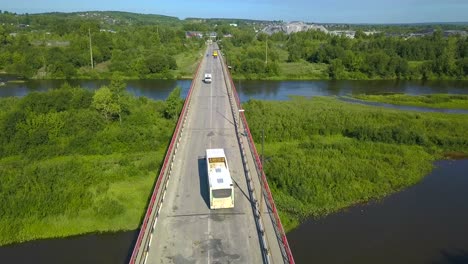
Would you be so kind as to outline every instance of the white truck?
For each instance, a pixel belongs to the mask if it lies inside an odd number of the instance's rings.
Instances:
[[[210,208],[211,209],[234,208],[234,188],[232,178],[231,178],[227,161],[226,156],[223,149],[206,149],[206,157],[208,176],[208,184]]]

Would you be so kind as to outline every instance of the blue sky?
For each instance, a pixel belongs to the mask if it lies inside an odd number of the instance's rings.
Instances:
[[[111,10],[168,15],[181,18],[192,17],[215,18],[219,17],[293,21],[297,20],[311,22],[366,23],[404,23],[427,22],[468,22],[468,0],[319,0],[204,0],[200,1],[186,0],[135,0],[131,1],[109,0],[0,0],[0,9],[20,13],[33,13],[57,11],[63,12],[105,10]]]

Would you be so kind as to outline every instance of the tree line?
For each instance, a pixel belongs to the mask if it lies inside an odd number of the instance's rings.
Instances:
[[[329,67],[327,73],[330,79],[466,79],[468,75],[468,38],[459,35],[444,37],[441,30],[435,30],[433,34],[429,36],[408,38],[395,36],[387,36],[383,33],[367,35],[361,30],[357,30],[354,38],[350,38],[343,35],[332,35],[320,31],[310,30],[306,32],[298,32],[287,35],[281,32],[275,33],[269,36],[263,33],[256,33],[252,30],[244,30],[233,34],[232,39],[222,39],[222,47],[226,52],[233,68],[233,73],[247,76],[251,74],[262,75],[259,77],[269,77],[281,74],[281,67],[278,68],[278,63],[286,64],[304,61],[314,64],[325,64]]]
[[[27,17],[32,27],[19,27],[17,23],[0,25],[0,68],[9,73],[21,75],[26,78],[110,78],[114,72],[118,72],[129,78],[176,78],[173,71],[179,68],[174,57],[185,52],[190,53],[198,52],[204,45],[203,39],[186,39],[182,22],[174,23],[108,25],[96,18],[83,19],[76,14],[70,14],[63,16],[45,15],[13,16],[21,20]],[[0,21],[7,20],[13,15],[2,13],[0,17]],[[93,66],[91,70],[90,40],[91,36]]]

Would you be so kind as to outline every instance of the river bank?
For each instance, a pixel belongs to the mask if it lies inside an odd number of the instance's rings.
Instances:
[[[355,204],[381,198],[404,189],[421,181],[432,169],[432,162],[442,158],[450,152],[468,153],[468,127],[465,114],[415,113],[347,103],[334,98],[324,97],[314,97],[313,99],[295,98],[289,101],[278,102],[266,101],[251,101],[243,105],[255,141],[260,143],[263,128],[266,136],[265,147],[266,164],[265,170],[285,228],[290,231],[310,216],[321,217]]]
[[[64,237],[95,232],[112,232],[137,229],[144,214],[150,194],[176,122],[175,116],[181,108],[180,89],[172,90],[173,96],[166,101],[155,101],[144,98],[139,98],[123,93],[123,84],[112,81],[108,88],[101,88],[94,92],[84,89],[78,89],[67,86],[42,93],[31,93],[21,98],[9,97],[0,99],[0,174],[2,178],[0,196],[0,245],[4,245],[39,239]],[[109,101],[118,107],[113,108],[118,110],[123,108],[126,112],[110,112],[106,105]]]
[[[413,96],[402,94],[393,94],[371,95],[362,94],[353,96],[354,98],[366,101],[378,102],[399,105],[412,106],[433,108],[440,109],[463,109],[468,110],[468,95],[460,95],[438,94],[423,95]]]
[[[468,170],[468,159],[462,160],[441,160],[434,163],[434,169],[419,183],[402,191],[379,200],[373,200],[367,203],[352,206],[341,211],[321,218],[311,218],[302,223],[299,227],[288,233],[288,240],[297,263],[308,263],[311,259],[318,263],[338,264],[342,263],[357,264],[367,264],[380,263],[384,264],[403,263],[423,264],[428,263],[440,264],[459,263],[465,263],[468,258],[468,237],[464,234],[468,233],[468,203],[464,202],[468,199],[468,178],[466,174]]]

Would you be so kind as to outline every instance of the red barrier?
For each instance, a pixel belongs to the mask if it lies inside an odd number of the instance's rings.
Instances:
[[[253,138],[249,129],[247,121],[245,117],[244,112],[239,113],[242,117],[242,121],[248,135],[249,142],[254,153],[255,161],[261,173],[262,182],[267,193],[267,197],[273,211],[274,216],[276,224],[281,236],[282,242],[290,264],[294,264],[295,262],[291,251],[282,225],[274,202],[267,180],[263,170],[262,164],[256,149]],[[233,81],[231,76],[228,74],[236,101],[238,108],[242,110],[240,100]],[[224,63],[225,68],[227,68],[225,61]]]
[[[190,100],[192,91],[203,59],[199,64],[193,78],[188,94],[186,98],[180,115],[172,138],[168,149],[166,153],[165,159],[152,194],[150,202],[141,228],[131,257],[129,263],[134,264],[137,256],[137,254],[140,249],[141,245],[153,208],[160,186],[170,158],[176,141],[180,131],[181,124],[186,114],[188,104]]]

